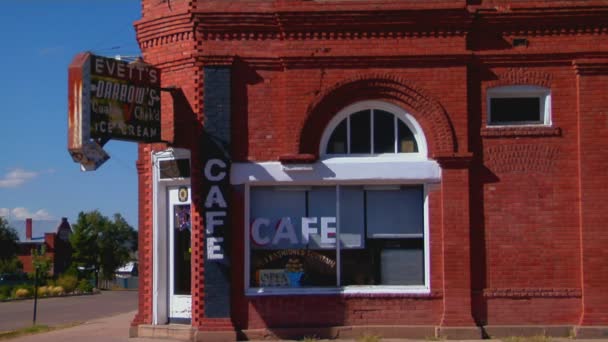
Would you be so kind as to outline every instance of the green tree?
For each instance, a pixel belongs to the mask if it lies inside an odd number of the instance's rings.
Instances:
[[[22,272],[23,268],[23,264],[16,256],[11,259],[8,259],[4,260],[0,259],[0,274],[3,273],[18,273]]]
[[[13,228],[9,226],[8,221],[1,217],[0,218],[0,273],[16,273],[22,270],[22,263],[17,259],[18,245],[18,234]]]
[[[96,210],[86,213],[80,212],[76,223],[72,226],[73,230],[70,240],[73,250],[72,260],[77,265],[94,271],[97,284],[99,275],[108,280],[113,279],[115,270],[130,261],[130,252],[136,241],[133,241],[135,235],[132,233],[135,231],[120,214],[115,214],[111,220]]]
[[[37,248],[32,248],[31,252],[32,260],[32,266],[33,271],[30,273],[30,277],[34,278],[36,270],[38,270],[38,275],[41,279],[41,282],[44,283],[48,277],[52,266],[52,261],[50,257],[46,255],[46,246],[42,245],[39,249]]]
[[[4,260],[3,261],[12,259],[17,256],[18,249],[18,245],[17,243],[19,239],[16,231],[11,227],[9,225],[8,221],[1,217],[0,218],[0,260]]]

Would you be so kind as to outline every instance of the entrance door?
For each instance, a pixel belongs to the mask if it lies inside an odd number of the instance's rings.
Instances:
[[[191,208],[191,204],[190,187],[186,186],[168,188],[168,195],[169,211],[168,215],[169,239],[169,319],[169,323],[180,323],[189,324],[191,320]]]

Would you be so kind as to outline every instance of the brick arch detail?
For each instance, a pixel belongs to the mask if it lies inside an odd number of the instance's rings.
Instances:
[[[388,74],[363,74],[337,83],[318,95],[308,107],[306,119],[300,132],[299,153],[318,155],[320,140],[328,123],[341,109],[353,103],[368,100],[380,100],[392,103],[404,109],[416,119],[422,128],[426,137],[429,156],[438,155],[453,154],[456,150],[456,142],[454,130],[445,109],[423,89],[399,77]]]

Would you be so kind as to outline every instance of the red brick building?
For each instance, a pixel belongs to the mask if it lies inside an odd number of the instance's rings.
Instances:
[[[32,255],[32,250],[35,249],[41,251],[44,246],[45,256],[51,260],[52,264],[50,271],[51,275],[58,275],[65,271],[71,263],[71,255],[72,251],[69,238],[72,232],[70,224],[64,216],[59,222],[47,220],[45,221],[34,221],[30,218],[26,218],[24,228],[18,227],[18,232],[20,236],[18,256],[23,265],[23,271],[29,273],[33,272]]]
[[[132,326],[140,335],[159,334],[153,327],[176,321],[191,326],[185,337],[226,339],[301,336],[353,337],[367,331],[387,337],[421,337],[475,338],[516,334],[595,337],[608,335],[608,262],[605,200],[608,194],[607,158],[608,132],[608,5],[607,1],[405,0],[241,0],[143,1],[142,18],[135,25],[145,61],[162,69],[162,85],[168,89],[162,96],[163,144],[140,144],[138,165],[140,200],[140,304]]]

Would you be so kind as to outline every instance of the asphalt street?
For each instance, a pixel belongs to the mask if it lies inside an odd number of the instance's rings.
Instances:
[[[101,294],[93,295],[51,298],[43,298],[38,300],[37,315],[37,324],[42,324],[52,326],[83,322],[95,319],[133,311],[137,309],[137,291],[102,291]],[[32,325],[34,302],[33,300],[18,300],[20,301],[0,302],[0,331],[5,331],[14,330]]]

